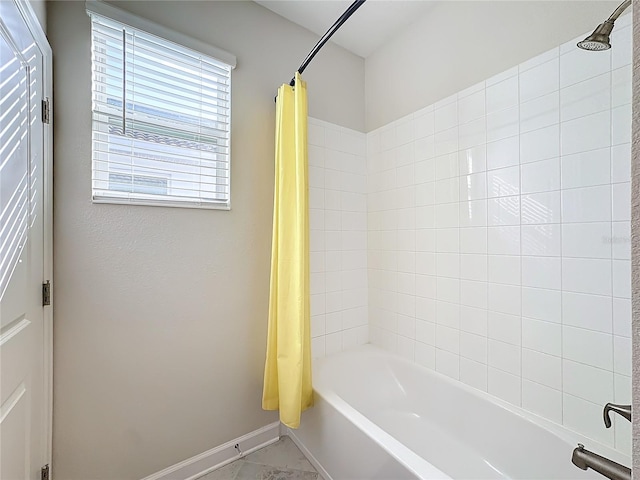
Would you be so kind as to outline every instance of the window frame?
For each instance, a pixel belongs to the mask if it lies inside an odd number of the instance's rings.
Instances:
[[[229,81],[228,141],[227,165],[228,169],[228,194],[226,202],[209,202],[186,198],[182,199],[168,194],[169,199],[155,198],[132,197],[129,195],[145,195],[134,192],[124,193],[126,192],[110,191],[111,195],[102,197],[94,195],[94,171],[95,165],[93,137],[95,131],[92,118],[92,179],[91,194],[93,203],[102,204],[117,204],[158,206],[184,208],[231,210],[231,151],[232,123],[231,106],[232,84],[231,80],[232,72],[236,65],[236,57],[232,54],[201,41],[172,30],[130,13],[97,0],[87,0],[85,4],[87,13],[90,17],[96,15],[154,36],[166,41],[202,54],[230,66]],[[131,172],[132,178],[137,174]],[[94,94],[92,86],[92,98]]]

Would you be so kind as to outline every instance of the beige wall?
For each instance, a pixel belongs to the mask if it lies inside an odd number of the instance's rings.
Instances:
[[[57,480],[136,480],[278,419],[273,412],[263,412],[260,405],[265,346],[271,234],[274,118],[274,95],[279,84],[289,80],[317,37],[251,2],[118,2],[118,6],[236,54],[239,67],[233,72],[232,211],[225,211],[91,204],[91,160],[90,23],[82,2],[48,2],[49,37],[54,51],[55,199],[55,235],[54,470]],[[317,118],[362,131],[364,60],[330,44],[305,73],[310,93],[310,114]]]
[[[592,29],[607,17],[619,1],[465,1],[437,2],[432,11],[365,60],[366,105],[366,130],[370,131],[466,88],[552,48]]]

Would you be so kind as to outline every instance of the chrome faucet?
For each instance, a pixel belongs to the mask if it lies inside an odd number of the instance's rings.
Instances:
[[[609,412],[612,411],[619,414],[631,422],[632,410],[632,405],[622,405],[607,403],[604,408],[603,415],[604,421],[606,428],[610,428],[612,424],[610,417]]]
[[[590,468],[604,476],[612,480],[631,480],[631,469],[611,460],[594,453],[585,449],[583,444],[578,444],[578,447],[574,449],[572,457],[572,463],[583,470]]]

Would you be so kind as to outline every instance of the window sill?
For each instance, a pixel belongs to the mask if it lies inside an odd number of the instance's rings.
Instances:
[[[96,198],[92,198],[92,203],[97,204],[114,204],[121,205],[144,206],[164,207],[175,208],[205,209],[210,210],[231,210],[230,204],[203,203],[201,204],[197,203],[181,202],[159,201],[128,199],[123,199],[104,197]]]

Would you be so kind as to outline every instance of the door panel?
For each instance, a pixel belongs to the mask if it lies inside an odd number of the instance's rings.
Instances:
[[[0,297],[0,478],[7,480],[37,479],[46,458],[47,427],[46,423],[44,335],[41,289],[44,278],[43,167],[44,127],[41,120],[41,103],[43,87],[43,56],[21,14],[14,2],[0,1]]]
[[[2,462],[0,466],[0,478],[15,479],[24,479],[29,478],[29,461],[27,432],[29,431],[28,424],[28,417],[29,407],[27,404],[26,388],[22,383],[19,389],[11,396],[8,403],[3,405],[1,414],[3,434],[4,438],[11,438],[11,442],[3,441],[0,446]]]
[[[24,318],[8,332],[3,333],[5,342],[0,348],[2,364],[0,368],[0,374],[2,378],[2,402],[0,410],[0,478],[12,480],[35,478],[31,474],[30,435],[31,431],[30,422],[30,416],[31,406],[30,402],[31,380],[28,365],[20,361],[24,355],[24,351],[30,351],[30,331],[31,323]]]

